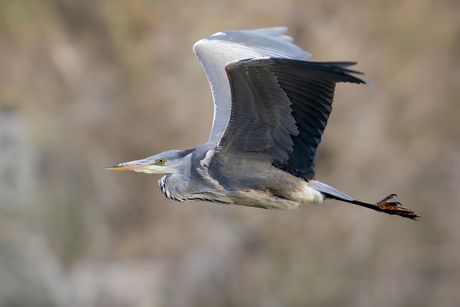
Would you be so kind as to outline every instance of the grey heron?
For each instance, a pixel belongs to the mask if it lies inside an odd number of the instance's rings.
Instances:
[[[332,109],[333,97],[336,83],[342,82],[370,84],[353,75],[361,73],[348,69],[355,62],[319,62],[305,61],[310,54],[293,43],[293,38],[284,34],[288,28],[282,27],[263,29],[219,32],[195,43],[193,49],[204,69],[211,87],[214,105],[214,116],[210,136],[206,143],[195,148],[186,150],[171,150],[139,160],[112,165],[105,168],[111,170],[128,170],[152,174],[163,174],[158,184],[167,198],[181,202],[197,200],[262,208],[286,210],[297,208],[300,204],[321,203],[326,199],[335,199],[379,211],[416,220],[419,215],[395,202],[388,202],[396,195],[392,194],[375,204],[360,201],[326,184],[315,179],[314,157]]]

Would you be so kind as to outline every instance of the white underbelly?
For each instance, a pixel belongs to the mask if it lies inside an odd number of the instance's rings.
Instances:
[[[283,197],[275,195],[265,190],[253,190],[233,192],[235,191],[229,191],[228,195],[234,204],[253,207],[282,210],[291,210],[297,208],[299,205],[311,203],[317,204],[322,203],[325,197],[322,193],[308,187],[307,182],[304,183],[297,191],[284,196]]]

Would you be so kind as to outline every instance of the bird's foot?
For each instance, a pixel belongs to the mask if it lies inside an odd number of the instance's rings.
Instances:
[[[407,208],[400,206],[402,205],[398,202],[388,202],[388,200],[390,200],[397,196],[396,194],[390,194],[390,195],[386,197],[380,201],[376,203],[378,206],[378,211],[384,212],[388,214],[395,215],[397,215],[415,220],[416,220],[421,216],[419,216],[413,211]]]

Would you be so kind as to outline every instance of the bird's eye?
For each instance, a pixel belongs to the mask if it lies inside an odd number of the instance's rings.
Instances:
[[[164,162],[166,161],[162,158],[161,158],[156,161],[160,164],[166,163]]]

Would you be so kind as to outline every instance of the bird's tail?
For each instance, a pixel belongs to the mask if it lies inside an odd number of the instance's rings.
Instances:
[[[319,181],[313,180],[312,180],[308,182],[309,187],[310,187],[316,190],[325,194],[328,198],[332,198],[348,202],[350,202],[354,201],[354,198],[326,184]]]

